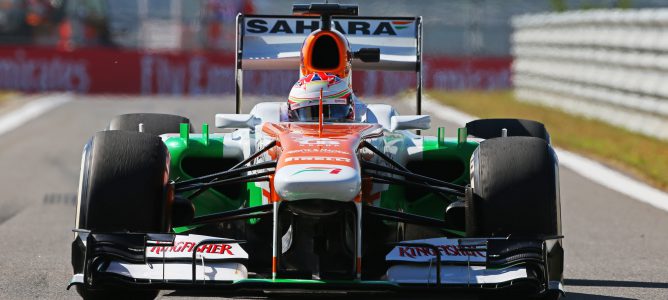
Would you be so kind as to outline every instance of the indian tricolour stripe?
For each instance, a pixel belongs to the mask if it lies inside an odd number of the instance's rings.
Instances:
[[[598,162],[559,148],[555,148],[561,165],[596,183],[609,189],[618,192],[638,201],[648,204],[668,212],[668,194],[619,172],[611,169]],[[476,119],[475,117],[454,109],[440,104],[424,95],[422,105],[423,111],[428,112],[439,118],[464,126],[466,123]],[[411,105],[416,106],[411,100]]]
[[[4,115],[0,116],[0,135],[4,134],[13,130],[48,111],[65,103],[72,99],[72,95],[67,93],[55,94],[43,96],[33,100],[31,100],[22,106]]]

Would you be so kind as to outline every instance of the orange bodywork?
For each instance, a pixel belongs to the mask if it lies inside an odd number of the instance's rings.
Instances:
[[[346,78],[350,72],[351,66],[352,54],[347,39],[340,33],[336,31],[322,30],[317,30],[310,34],[305,40],[301,50],[301,68],[300,66],[301,77],[316,72],[324,72],[334,74],[341,78]],[[335,68],[327,69],[317,68],[312,65],[313,53],[316,41],[323,36],[329,36],[335,41],[339,56],[338,59],[338,64]]]
[[[263,132],[279,141],[282,154],[279,158],[277,169],[287,165],[309,163],[320,163],[355,167],[355,153],[360,141],[366,138],[378,137],[380,126],[376,124],[322,124],[322,134],[317,123],[264,123]],[[340,158],[340,160],[319,160],[321,156]],[[311,157],[315,159],[301,160],[297,159],[291,160],[287,158]]]
[[[276,154],[280,153],[277,164],[276,170],[292,165],[308,164],[321,164],[333,166],[344,166],[359,169],[356,151],[361,141],[370,138],[376,138],[382,135],[381,126],[377,124],[331,124],[305,123],[265,123],[262,130],[266,134],[278,141]],[[367,179],[362,182],[362,192],[353,200],[356,202],[371,201],[380,197],[371,193],[372,182]],[[263,195],[269,203],[281,201],[274,187],[274,176],[270,176],[269,190],[263,190]]]
[[[332,168],[342,166],[356,169],[360,168],[357,156],[357,149],[363,140],[381,137],[383,133],[380,124],[332,124],[325,123],[321,125],[317,123],[274,123],[266,122],[262,128],[263,132],[277,141],[276,147],[272,148],[271,158],[277,160],[276,170],[293,165],[310,165],[315,164],[332,166]],[[354,202],[372,202],[380,198],[380,193],[372,191],[373,182],[367,178],[362,183],[362,187],[359,195],[355,197]],[[263,202],[268,204],[282,201],[274,186],[275,175],[271,175],[269,185],[262,188]]]

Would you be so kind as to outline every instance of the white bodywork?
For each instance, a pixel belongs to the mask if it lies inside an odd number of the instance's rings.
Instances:
[[[185,281],[192,280],[192,265],[189,263],[161,263],[133,264],[116,261],[112,261],[104,272],[111,273],[135,279],[157,281]],[[235,262],[215,262],[207,263],[203,266],[200,261],[196,266],[196,281],[234,281],[248,278],[248,273],[246,268],[243,264]]]
[[[292,165],[281,168],[276,173],[276,177],[274,185],[281,199],[290,201],[292,200],[313,199],[338,200],[346,199],[351,200],[360,193],[361,185],[361,178],[359,173],[354,169],[346,166],[313,164],[304,164],[300,165]]]
[[[441,277],[441,284],[478,284],[501,283],[523,278],[528,278],[527,269],[523,267],[512,267],[501,269],[487,269],[483,265],[486,261],[486,252],[475,247],[463,247],[458,239],[438,238],[408,241],[404,243],[420,243],[433,245],[440,250],[442,265],[438,266],[436,254],[430,248],[418,246],[396,246],[386,257],[386,261],[393,264],[386,273],[387,279],[396,283],[413,284],[422,284],[435,283],[437,279],[436,267],[440,267]]]
[[[192,280],[192,264],[188,261],[192,259],[192,252],[197,250],[196,259],[196,280],[233,281],[245,279],[249,276],[246,267],[238,261],[248,259],[248,255],[237,243],[218,243],[203,245],[195,249],[196,245],[205,240],[218,240],[225,242],[227,239],[191,234],[193,235],[177,235],[172,245],[163,245],[147,246],[146,251],[147,264],[135,264],[112,259],[105,269],[99,271],[105,273],[111,273],[134,279],[157,281],[185,281]]]
[[[484,266],[441,266],[441,284],[473,284],[471,285],[509,282],[509,281],[528,277],[526,268],[522,267],[515,267],[499,270],[486,269]],[[386,274],[388,280],[398,283],[409,284],[424,284],[435,283],[437,280],[435,262],[434,264],[418,265],[396,265],[389,268]]]
[[[215,123],[216,127],[221,128],[253,128],[257,125],[261,123],[261,119],[256,117],[251,114],[216,114],[215,119]]]
[[[361,175],[357,169],[335,164],[309,163],[305,160],[303,164],[287,166],[277,169],[274,184],[277,194],[284,200],[320,199],[346,201],[350,201],[359,194],[361,187]],[[424,129],[429,127],[429,116],[400,116],[390,104],[365,104],[357,99],[355,103],[357,123],[366,124],[378,124],[386,131],[384,137],[367,139],[368,142],[401,164],[405,164],[410,159],[421,159],[422,137],[413,134],[407,129]],[[243,153],[243,156],[233,155],[243,159],[275,139],[263,132],[263,125],[267,123],[275,123],[288,122],[287,102],[263,102],[254,106],[250,113],[236,117],[232,115],[217,115],[216,127],[227,129],[238,129],[231,133],[226,133],[223,152],[225,157],[231,157],[229,153]],[[315,155],[327,158],[336,152],[325,145],[314,144],[304,156]],[[262,202],[268,205],[270,186],[268,182],[256,182],[257,186],[266,192],[262,194]],[[384,162],[368,150],[360,149],[361,159],[368,159],[376,163],[384,164]],[[374,184],[371,192],[376,195],[387,189],[387,184]],[[309,138],[312,143],[329,143],[333,140]],[[257,162],[277,159],[263,154]],[[355,153],[349,153],[351,159],[356,160]]]
[[[390,124],[390,131],[402,130],[411,129],[429,129],[431,120],[429,115],[412,115],[410,116],[392,116]]]
[[[351,18],[344,16],[334,16],[334,28],[345,34],[350,43],[352,50],[357,51],[361,48],[380,48],[380,61],[376,63],[366,63],[360,60],[354,60],[352,69],[416,70],[418,65],[418,55],[420,44],[420,37],[417,33],[421,25],[421,18],[408,18],[394,17],[367,19]],[[267,69],[295,69],[299,67],[300,59],[300,50],[307,35],[318,28],[319,20],[315,17],[261,17],[252,15],[237,19],[244,23],[238,25],[245,29],[240,32],[243,50],[240,54],[243,68],[248,70]],[[367,26],[368,30],[348,30],[360,25]],[[281,24],[285,30],[276,31],[272,29]],[[402,22],[401,28],[393,26],[393,22]]]

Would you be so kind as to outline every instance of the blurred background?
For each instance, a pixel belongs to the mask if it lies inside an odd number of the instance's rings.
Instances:
[[[81,93],[216,94],[233,92],[232,69],[235,17],[237,13],[274,14],[290,14],[293,0],[87,0],[0,0],[0,89],[19,90],[29,92],[67,90]],[[344,3],[359,2],[361,15],[376,16],[424,16],[425,84],[427,88],[444,89],[507,89],[511,87],[512,35],[511,17],[520,14],[600,8],[645,8],[666,5],[666,1],[656,0],[438,0],[404,1],[367,0],[363,1],[340,1]],[[361,93],[391,95],[410,87],[401,76],[385,78],[381,72],[379,83]],[[284,78],[285,86],[277,84],[247,90],[252,93],[286,93],[290,83],[296,79],[296,72],[288,76],[267,76]],[[202,65],[193,62],[194,58],[204,58],[207,63]],[[189,78],[200,78],[201,84],[188,83]],[[159,83],[141,86],[141,79]]]

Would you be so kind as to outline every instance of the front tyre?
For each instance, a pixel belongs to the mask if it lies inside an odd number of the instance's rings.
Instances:
[[[481,142],[471,158],[471,180],[472,196],[467,198],[466,229],[468,236],[552,236],[561,234],[558,170],[556,154],[546,140],[534,137],[519,136],[488,139]]]
[[[97,132],[84,148],[80,180],[76,220],[76,228],[100,232],[167,232],[170,227],[171,204],[173,196],[168,185],[169,171],[169,154],[160,137],[151,134],[118,130]],[[151,299],[157,296],[158,291],[153,290],[139,291],[97,288],[92,289],[86,286],[77,286],[78,293],[86,299],[119,299],[123,297],[133,299]],[[83,272],[84,256],[75,239],[72,250],[72,263],[75,274]]]
[[[158,135],[169,133],[180,133],[180,124],[185,123],[191,125],[188,118],[176,115],[152,113],[132,113],[128,114],[118,115],[113,118],[108,126],[108,130],[116,130],[139,131],[139,124],[142,124],[143,132]],[[191,133],[193,127],[189,125]]]
[[[170,226],[169,213],[171,203],[168,186],[168,172],[169,154],[160,137],[144,133],[125,131],[102,131],[95,134],[86,147],[79,194],[77,228],[105,232],[123,231],[144,232],[166,232]]]
[[[487,139],[481,142],[471,158],[471,188],[467,192],[465,212],[466,216],[466,232],[468,237],[504,237],[508,236],[534,238],[554,237],[562,234],[561,225],[558,162],[555,152],[545,139],[534,137],[516,136]],[[563,278],[564,252],[561,239],[546,240],[548,276],[548,283],[561,282]],[[540,296],[545,299],[558,299],[559,291],[549,289],[546,294]]]

